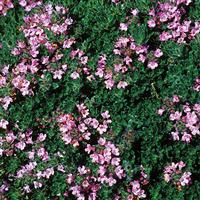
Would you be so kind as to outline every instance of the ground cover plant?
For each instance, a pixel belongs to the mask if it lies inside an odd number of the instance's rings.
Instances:
[[[200,55],[200,0],[163,0],[157,1],[143,0],[0,0],[0,200],[19,200],[23,199],[44,200],[48,199],[59,200],[69,199],[88,200],[136,200],[140,199],[155,200],[198,200],[200,196],[199,172],[200,100],[200,69],[199,65]]]

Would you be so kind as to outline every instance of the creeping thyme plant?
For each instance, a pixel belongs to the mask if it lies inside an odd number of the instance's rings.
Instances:
[[[162,0],[158,1],[144,0],[50,0],[0,0],[0,200],[21,200],[25,199],[42,200],[52,199],[57,200],[137,200],[141,199],[154,200],[196,200],[200,198],[199,170],[200,102],[200,68],[199,64],[200,56],[199,44],[200,36],[200,0]]]

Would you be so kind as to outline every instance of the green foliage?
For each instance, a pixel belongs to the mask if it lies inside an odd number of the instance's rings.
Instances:
[[[23,97],[19,95],[17,99],[9,108],[9,120],[14,121],[19,121],[19,127],[23,131],[31,127],[36,133],[43,132],[48,135],[45,145],[50,153],[54,153],[57,151],[65,151],[66,154],[62,161],[70,173],[82,164],[86,164],[86,160],[79,151],[74,148],[69,148],[61,142],[57,127],[55,121],[50,123],[46,120],[54,116],[55,110],[61,110],[65,113],[73,112],[77,103],[84,102],[90,110],[92,116],[97,117],[101,111],[109,110],[112,121],[112,129],[114,133],[113,141],[120,149],[122,153],[122,165],[126,169],[128,176],[128,180],[133,180],[139,165],[143,165],[147,171],[150,177],[150,183],[147,188],[148,194],[148,199],[155,200],[195,200],[199,199],[200,186],[197,179],[199,171],[198,166],[200,162],[197,152],[199,138],[190,144],[184,144],[180,142],[173,142],[169,140],[169,132],[171,128],[167,121],[167,117],[159,117],[156,112],[162,105],[162,99],[177,94],[182,97],[183,101],[195,103],[200,99],[200,94],[191,89],[195,79],[199,74],[200,47],[200,35],[197,38],[187,45],[180,45],[173,42],[169,42],[163,43],[161,47],[164,53],[164,57],[161,62],[159,68],[153,71],[139,66],[140,70],[129,73],[131,85],[125,90],[114,89],[109,92],[100,80],[91,83],[81,78],[73,81],[67,73],[63,79],[58,81],[53,80],[51,74],[46,74],[44,79],[38,78],[38,86],[33,97]],[[147,13],[152,3],[148,0],[127,1],[123,5],[115,6],[108,1],[104,0],[97,0],[79,1],[75,0],[59,1],[53,1],[53,3],[61,3],[69,7],[69,11],[75,20],[75,24],[71,30],[73,37],[78,38],[77,47],[87,53],[90,58],[89,64],[92,71],[96,68],[95,64],[99,55],[105,52],[108,56],[108,62],[112,63],[112,55],[113,45],[119,35],[119,23],[124,21],[126,14],[132,8],[137,8],[141,11],[141,15]],[[18,7],[8,12],[7,17],[0,17],[0,36],[3,44],[3,48],[0,52],[0,64],[9,64],[14,65],[17,59],[10,55],[10,51],[17,39],[21,38],[18,28],[22,23],[22,18],[24,14],[23,9]],[[166,184],[163,179],[163,167],[169,163],[178,161],[180,160],[186,162],[189,170],[194,174],[192,186],[181,191],[177,192],[176,188],[169,184]],[[57,173],[46,184],[45,188],[26,198],[38,200],[52,199],[56,194],[63,193],[67,187],[65,177]],[[155,34],[150,32],[144,23],[139,28],[131,27],[131,34],[139,44],[151,41]],[[25,157],[22,154],[19,161],[19,156],[12,160],[5,159],[1,167],[0,178],[5,169],[10,173],[14,173],[24,161]],[[115,190],[105,186],[100,190],[99,199],[108,200],[110,199]],[[190,17],[200,21],[200,5],[197,0],[190,10]],[[18,186],[13,185],[7,195],[12,200],[17,200],[22,199]],[[123,193],[124,188],[121,188],[122,195],[128,195]],[[36,121],[37,117],[41,119],[41,122]],[[75,65],[71,60],[71,66]],[[60,200],[65,199],[60,196]],[[44,125],[43,129],[40,125]]]

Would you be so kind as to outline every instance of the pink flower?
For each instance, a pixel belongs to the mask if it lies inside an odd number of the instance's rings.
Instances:
[[[98,126],[97,130],[101,136],[105,131],[106,133],[108,126],[104,124],[105,125],[99,125],[99,128]]]
[[[199,116],[200,110],[200,104],[197,104],[197,103],[193,106],[193,110],[195,110],[198,114]]]
[[[114,81],[111,79],[107,79],[109,80],[104,81],[106,85],[106,88],[110,90],[112,89],[114,85]]]
[[[125,89],[128,85],[128,83],[124,81],[120,81],[117,86],[118,89],[122,89],[121,88]]]
[[[128,24],[124,23],[120,23],[120,30],[125,31],[129,30],[128,29]]]
[[[61,66],[64,72],[66,71],[68,67],[67,64],[64,64]]]
[[[42,147],[38,149],[37,154],[39,157],[43,157],[44,156],[46,152],[45,148]]]
[[[34,187],[35,189],[40,188],[42,187],[42,183],[41,183],[37,181],[32,182],[34,183]]]
[[[95,151],[95,147],[94,147],[89,144],[88,143],[86,148],[85,149],[85,153],[86,151],[89,155],[91,153],[89,152]]]
[[[74,39],[67,39],[69,40],[65,40],[63,44],[63,48],[65,49],[66,48],[70,48],[72,45],[73,43],[74,45],[75,41]]]
[[[104,76],[104,70],[99,68],[98,68],[96,72],[95,71],[95,75],[101,78]]]
[[[137,46],[135,50],[136,54],[140,54],[144,53],[147,54],[148,47],[147,47],[143,45],[144,46]]]
[[[98,143],[99,145],[104,146],[106,143],[106,139],[104,138],[99,138]]]
[[[177,141],[176,140],[178,141],[180,138],[179,137],[179,133],[177,132],[171,132],[171,133],[173,140]]]
[[[165,111],[165,109],[163,108],[160,108],[160,110],[159,108],[157,112],[161,117]]]
[[[84,123],[80,123],[82,124],[78,125],[78,130],[83,133],[84,132],[88,129],[87,128]]]
[[[164,174],[164,180],[167,182],[169,182],[171,179],[170,175],[168,174]]]
[[[114,185],[114,183],[115,185],[117,181],[115,181],[117,180],[112,177],[109,177],[106,181],[110,187]]]
[[[27,4],[26,0],[19,0],[19,4],[23,7],[25,7]]]
[[[124,63],[125,61],[126,65],[130,65],[131,62],[132,64],[132,59],[128,56],[127,55],[124,59]]]
[[[7,125],[10,123],[4,119],[1,119],[0,122],[0,128],[5,129],[7,129]]]
[[[182,161],[181,160],[178,164],[177,162],[179,169],[180,170],[187,165]]]
[[[104,176],[106,172],[106,168],[103,166],[99,166],[98,173],[100,176]]]
[[[44,172],[43,174],[48,180],[50,177],[50,176],[54,175],[54,170],[52,166],[51,168],[47,168]]]
[[[109,111],[104,111],[106,112],[101,113],[101,116],[105,119],[106,119],[110,118]]]
[[[166,41],[172,38],[172,36],[167,32],[162,32],[162,33],[159,37],[161,42],[162,41]]]
[[[115,157],[113,159],[112,157],[111,164],[111,165],[116,166],[118,166],[120,162],[120,159]]]
[[[31,160],[35,159],[34,158],[35,152],[34,151],[30,151],[29,153],[28,151],[28,158]]]
[[[59,79],[59,80],[63,77],[61,76],[65,73],[61,70],[57,70],[52,73],[54,74],[53,77],[55,79]]]
[[[66,144],[70,144],[72,140],[72,138],[70,134],[62,134],[62,139],[65,143]]]
[[[13,133],[12,131],[11,131],[7,133],[6,137],[6,141],[9,143],[13,143],[16,138],[16,137]]]
[[[200,131],[198,126],[193,126],[191,127],[188,128],[191,130],[192,135],[200,135]]]
[[[80,60],[83,65],[86,65],[88,61],[88,56],[83,56],[83,58],[82,56]]]
[[[183,109],[185,113],[186,111],[186,113],[191,111],[191,110],[190,106],[186,103],[187,104],[183,105]]]
[[[142,54],[139,54],[138,61],[142,62],[143,64],[145,62],[146,58],[146,56]]]
[[[46,134],[40,133],[37,139],[39,142],[43,142],[46,138]]]
[[[143,189],[142,191],[139,181],[133,181],[132,183],[131,181],[132,188],[132,192],[134,195],[139,197],[140,198],[145,198],[146,196],[146,194],[145,194]]]
[[[191,141],[192,137],[191,135],[186,132],[185,131],[181,139],[181,140],[188,143]]]
[[[7,66],[4,66],[2,70],[2,74],[5,76],[9,74],[9,70],[10,66],[9,65],[5,65]]]
[[[175,113],[171,113],[170,116],[170,120],[172,121],[176,120],[180,120],[181,115],[182,117],[182,112],[180,112],[176,111]]]
[[[158,63],[155,61],[149,61],[148,65],[146,66],[149,67],[147,68],[154,69],[158,67]]]
[[[112,0],[113,3],[118,4],[120,1],[121,0]]]
[[[179,96],[175,95],[173,95],[173,101],[174,103],[178,103],[180,100]]]
[[[196,78],[196,79],[195,83],[193,87],[195,91],[200,92],[200,78]]]
[[[191,172],[184,172],[180,179],[179,180],[182,186],[189,185],[190,181],[191,183],[191,179],[190,175],[191,177]]]
[[[0,75],[0,88],[4,87],[6,84],[6,77]]]
[[[21,52],[18,48],[14,48],[11,53],[15,56],[17,56],[21,54]]]
[[[94,153],[90,155],[90,159],[91,158],[93,163],[98,163],[99,161],[99,157],[97,153]]]
[[[152,19],[148,20],[147,24],[148,22],[148,27],[150,28],[154,28],[156,26],[156,22]]]
[[[80,174],[81,175],[88,173],[87,172],[87,170],[85,166],[81,166],[83,167],[78,167],[78,171]]]
[[[82,103],[83,104],[78,104],[77,106],[78,110],[85,119],[89,114],[89,109],[87,109],[87,107]]]
[[[133,16],[137,16],[139,11],[137,10],[139,9],[133,9],[132,8],[131,13]]]
[[[79,72],[78,74],[75,70],[70,76],[71,78],[75,80],[76,79],[80,77]]]
[[[72,174],[68,174],[67,176],[67,180],[66,178],[68,184],[72,184],[73,183],[75,178]]]
[[[90,124],[92,127],[96,129],[99,125],[98,119],[97,121],[95,118],[93,118]]]
[[[197,124],[198,118],[194,111],[192,113],[188,112],[186,116],[186,123],[190,125],[194,125],[196,122]]]
[[[117,166],[115,169],[115,172],[119,179],[122,179],[125,175],[124,171],[121,166]]]
[[[153,17],[155,17],[155,9],[153,8],[149,10],[149,15]]]
[[[166,13],[163,12],[159,14],[160,21],[162,22],[166,22],[168,19],[168,17]]]
[[[21,141],[16,144],[15,145],[18,149],[23,150],[24,150],[24,149],[26,146],[27,145],[23,142]]]
[[[89,117],[85,119],[84,118],[84,123],[87,125],[91,125],[92,120],[93,119]]]
[[[160,49],[156,49],[154,53],[154,56],[158,58],[162,56],[163,54],[163,53]]]
[[[90,140],[91,133],[90,132],[86,132],[81,136],[86,140]]]
[[[12,98],[8,96],[5,96],[5,97],[1,99],[0,97],[0,103],[1,101],[3,105],[2,105],[5,110],[7,110],[10,103],[13,102]]]
[[[30,185],[25,185],[23,188],[23,189],[26,193],[30,193],[31,191],[30,187],[28,186]]]

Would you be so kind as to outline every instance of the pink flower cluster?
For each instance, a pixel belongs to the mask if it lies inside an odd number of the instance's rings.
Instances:
[[[184,186],[186,186],[190,184],[191,182],[191,172],[187,171],[185,171],[184,174],[182,168],[183,168],[187,165],[182,161],[181,161],[177,163],[172,162],[171,165],[165,167],[164,172],[164,180],[167,182],[171,182],[175,185],[179,187]]]
[[[58,125],[62,135],[62,139],[66,144],[70,144],[76,147],[83,146],[84,144],[85,148],[84,149],[93,164],[97,166],[95,174],[91,169],[84,166],[78,168],[77,174],[67,174],[67,183],[71,185],[68,190],[65,192],[65,196],[69,196],[71,194],[81,200],[87,198],[93,200],[97,199],[97,192],[101,187],[104,183],[110,187],[116,184],[119,180],[123,180],[126,176],[125,170],[123,168],[121,164],[120,153],[118,148],[111,142],[101,135],[109,135],[108,130],[108,126],[111,122],[110,116],[108,111],[101,113],[103,119],[100,121],[94,118],[90,117],[89,109],[83,104],[78,104],[77,106],[79,114],[75,119],[72,114],[63,114],[58,117],[57,118]],[[143,198],[146,196],[144,192],[140,187],[140,183],[144,185],[148,183],[146,179],[147,177],[146,173],[144,173],[144,169],[142,169],[141,175],[140,179],[130,183],[131,187],[131,191],[134,195],[134,197]],[[95,137],[96,142],[92,142],[96,144],[90,144],[90,140],[92,133]],[[82,181],[76,182],[76,177],[81,177]],[[95,133],[99,133],[96,136]],[[130,194],[129,197],[130,200]]]
[[[54,36],[58,36],[58,37],[63,34],[63,35],[67,36],[68,34],[69,27],[72,25],[73,21],[71,18],[66,18],[65,16],[68,11],[69,10],[65,8],[60,6],[55,6],[55,8],[50,4],[46,4],[43,8],[33,15],[24,17],[24,24],[21,28],[20,30],[23,31],[25,37],[27,41],[18,41],[18,43],[17,47],[13,49],[12,53],[17,56],[22,54],[23,53],[27,53],[30,57],[35,58],[41,53],[39,47],[44,46],[49,53],[56,53],[58,46],[63,44],[66,41],[62,41],[59,45],[54,42],[50,42],[50,38],[47,36],[46,31],[51,31]],[[50,60],[53,62],[60,60],[63,56],[64,55],[55,54],[57,55]],[[49,64],[49,57],[42,57],[42,64]],[[55,18],[60,18],[63,20],[58,20]],[[25,44],[28,43],[28,46]]]
[[[27,130],[25,133],[19,132],[16,134],[11,130],[8,129],[9,122],[3,119],[0,122],[0,128],[6,129],[5,130],[5,134],[4,138],[2,135],[0,138],[1,150],[0,148],[1,155],[12,156],[17,151],[23,151],[27,148],[30,149],[30,147],[36,145],[42,142],[46,139],[46,134],[40,133],[35,141],[33,140],[32,131],[33,130]],[[28,158],[32,160],[33,159],[35,154],[39,157],[44,161],[48,160],[49,156],[48,157],[48,152],[42,147],[38,149],[37,148],[37,152],[33,151],[28,152]],[[18,126],[16,125],[15,125],[16,127]]]
[[[66,180],[70,187],[69,188],[64,194],[64,196],[69,196],[70,194],[70,193],[78,199],[76,200],[82,200],[86,199],[91,200],[96,200],[98,195],[97,194],[101,187],[99,183],[98,182],[96,177],[92,175],[92,173],[91,169],[84,166],[79,166],[77,171],[78,171],[76,175],[70,174],[68,174]],[[81,177],[81,181],[77,181],[76,178],[80,179]]]
[[[54,175],[56,170],[66,175],[66,179],[68,186],[64,194],[63,195],[67,197],[74,196],[79,200],[86,199],[94,200],[98,198],[98,192],[104,184],[110,187],[125,179],[126,174],[121,164],[120,153],[116,145],[110,141],[105,137],[109,137],[108,126],[111,122],[110,116],[108,111],[101,113],[102,119],[98,120],[90,116],[90,112],[84,104],[78,104],[77,106],[79,115],[75,118],[70,114],[61,115],[57,118],[59,127],[62,134],[71,134],[71,144],[78,147],[81,142],[81,148],[84,147],[84,150],[95,167],[95,171],[83,165],[77,168],[77,173],[70,174],[66,172],[67,169],[59,162],[58,157],[62,158],[66,152],[59,152],[50,155],[46,149],[44,143],[46,139],[47,135],[43,133],[36,134],[30,129],[25,132],[21,132],[17,123],[13,124],[4,119],[0,120],[0,128],[2,128],[6,136],[0,137],[0,147],[1,156],[16,156],[22,151],[26,154],[27,159],[14,174],[8,174],[9,179],[15,180],[22,179],[24,180],[21,190],[25,193],[30,193],[35,189],[39,189],[45,185],[45,180],[47,180]],[[142,185],[146,185],[148,183],[146,174],[143,167],[140,178],[131,182],[129,193],[132,193],[127,197],[129,200],[131,196],[139,198],[144,198],[145,194],[143,189],[141,189]],[[2,197],[9,189],[9,182],[4,182],[0,189]],[[90,135],[93,134],[93,141],[95,137],[96,142],[91,142]],[[15,131],[11,130],[12,126],[15,127]],[[43,167],[41,169],[41,162]]]
[[[136,56],[138,61],[142,63],[147,63],[147,67],[151,69],[154,69],[158,67],[158,60],[163,54],[163,52],[158,48],[153,51],[148,52],[148,46],[142,45],[137,45],[132,37],[120,37],[115,44],[115,49],[113,50],[114,54],[121,57],[115,60],[117,61],[114,65],[113,70],[109,67],[106,66],[106,56],[105,54],[100,56],[99,58],[97,70],[96,69],[95,75],[99,77],[104,79],[104,82],[106,86],[106,88],[111,90],[115,85],[115,83],[117,83],[117,87],[118,89],[125,88],[128,86],[128,82],[123,79],[126,79],[126,72],[130,69],[134,71],[136,67],[133,66],[133,60],[134,56]]]
[[[55,174],[53,173],[55,172],[53,167],[47,168],[44,170],[43,171],[37,170],[37,173],[33,172],[35,171],[37,166],[37,162],[33,161],[35,162],[30,162],[27,164],[21,167],[21,169],[17,171],[16,176],[13,176],[17,179],[23,178],[25,176],[30,176],[36,180],[32,182],[23,186],[23,188],[24,192],[29,193],[31,192],[30,185],[34,185],[33,186],[35,189],[40,188],[44,185],[40,179],[48,179]],[[37,181],[40,180],[39,182]]]
[[[180,98],[176,95],[174,95],[172,101],[170,101],[170,107],[166,106],[158,110],[158,115],[163,115],[164,111],[168,109],[169,109],[169,117],[170,121],[174,122],[173,124],[173,128],[174,130],[170,133],[173,139],[173,140],[177,141],[179,140],[183,141],[187,143],[191,142],[192,138],[195,136],[199,136],[200,134],[200,104],[196,103],[197,104],[192,105],[188,103],[181,104],[180,102]],[[181,111],[177,111],[175,107],[176,106],[181,105],[182,109]]]
[[[57,157],[64,157],[59,151],[55,155],[51,155],[51,159],[47,150],[45,149],[44,142],[46,139],[47,135],[43,133],[37,134],[37,137],[33,136],[33,131],[30,129],[25,132],[20,132],[16,133],[8,127],[9,122],[3,119],[0,122],[0,128],[4,129],[4,136],[0,136],[0,156],[17,156],[21,152],[25,153],[28,160],[25,161],[26,164],[22,164],[20,168],[16,172],[15,174],[8,174],[9,179],[15,180],[22,179],[26,180],[31,177],[31,181],[25,181],[26,184],[22,186],[22,190],[26,193],[30,193],[32,191],[31,187],[37,189],[42,187],[44,180],[49,178],[54,175],[55,167],[57,167],[57,171],[63,171],[63,166],[54,164],[55,161],[51,163],[52,159],[59,160]],[[1,187],[0,191],[1,195],[2,195],[9,190],[9,183],[5,183]],[[19,129],[18,124],[14,124],[15,128]],[[43,168],[40,167],[42,162]]]
[[[131,9],[130,15],[131,14],[130,16],[126,16],[126,21],[122,23],[120,23],[119,29],[122,31],[127,31],[129,27],[131,24],[132,23],[137,23],[136,20],[138,18],[136,18],[139,12],[138,9]]]
[[[130,188],[128,190],[129,193],[133,193],[129,195],[128,194],[127,200],[131,200],[135,198],[136,196],[138,199],[142,198],[146,198],[146,196],[145,192],[141,187],[146,185],[148,184],[148,180],[147,175],[144,170],[143,166],[141,166],[141,171],[139,180],[135,180],[131,182],[130,183]]]
[[[80,73],[82,72],[87,78],[87,80],[91,81],[95,79],[93,75],[90,72],[90,70],[88,66],[87,67],[88,59],[89,59],[82,50],[78,49],[74,50],[72,50],[70,54],[70,58],[73,60],[76,59],[78,63],[77,69],[73,72],[71,73],[70,77],[75,80],[76,79],[80,77]]]
[[[6,16],[8,10],[14,8],[14,6],[12,0],[0,0],[0,15],[2,15]]]
[[[19,4],[26,10],[24,11],[30,11],[34,8],[38,6],[42,5],[43,1],[44,0],[19,0]]]
[[[106,67],[106,55],[102,54],[99,58],[98,65],[95,75],[103,79],[107,89],[111,90],[115,85],[118,89],[127,87],[129,82],[126,78],[126,73],[129,69],[134,70],[136,68],[133,64],[135,58],[140,62],[145,64],[148,68],[153,70],[159,66],[159,58],[163,56],[163,53],[159,46],[155,47],[149,46],[146,44],[140,45],[136,44],[136,43],[132,37],[122,36],[116,41],[114,49],[114,54],[120,56],[117,58],[113,67]],[[200,22],[193,22],[190,20],[184,20],[186,12],[185,6],[187,6],[192,2],[189,0],[171,0],[170,2],[164,3],[158,2],[158,6],[156,8],[152,8],[149,12],[150,18],[147,22],[147,24],[150,29],[157,28],[156,31],[161,32],[160,37],[160,42],[171,40],[175,41],[179,43],[185,43],[193,39],[200,31]],[[126,22],[120,23],[119,30],[127,32],[131,23],[137,23],[138,26],[140,26],[139,18],[137,17],[139,11],[136,9],[131,9],[131,16],[126,16]],[[113,1],[113,3],[117,4],[121,1]]]
[[[89,116],[89,111],[84,104],[79,104],[78,106],[77,104],[78,111],[80,116],[76,119],[70,114],[64,114],[60,115],[57,119],[58,125],[60,129],[62,135],[62,139],[65,143],[66,144],[71,144],[74,146],[79,146],[79,144],[82,140],[86,141],[90,140],[91,135],[95,132],[97,132],[101,135],[106,132],[107,132],[108,126],[111,122],[109,113],[107,111],[101,114],[103,118],[101,122],[96,119]]]
[[[161,33],[159,37],[161,41],[165,41],[172,40],[178,43],[185,43],[193,39],[200,31],[200,23],[198,22],[194,22],[190,20],[185,20],[186,9],[184,8],[187,6],[191,3],[191,0],[173,0],[171,1],[163,3],[159,2],[158,1],[158,6],[155,8],[157,9],[153,8],[149,11],[150,18],[147,23],[148,23],[149,28],[156,28],[161,31]]]
[[[196,104],[193,106],[192,106],[188,103],[187,103],[183,105],[183,110],[182,112],[176,111],[171,111],[169,119],[174,122],[174,127],[175,131],[171,132],[171,133],[173,140],[180,140],[188,143],[189,142],[193,139],[191,138],[197,135],[199,136],[200,134],[200,104]]]
[[[41,6],[43,2],[43,0],[18,0],[19,5],[25,9],[25,11],[30,11],[34,8],[38,6]],[[14,8],[14,5],[12,0],[0,0],[0,15],[2,15],[6,16],[8,10]]]
[[[11,70],[8,65],[4,67],[0,76],[0,88],[9,87],[12,94],[8,94],[0,99],[0,101],[5,110],[7,109],[9,104],[12,102],[18,91],[24,96],[29,95],[34,95],[34,89],[38,83],[38,80],[43,80],[44,83],[45,81],[46,74],[51,73],[53,78],[60,80],[64,75],[68,69],[68,64],[65,63],[65,58],[64,53],[67,52],[69,58],[73,61],[74,59],[77,63],[76,69],[72,71],[70,76],[72,79],[76,79],[80,77],[81,72],[85,75],[90,82],[95,79],[87,65],[88,61],[88,58],[82,50],[78,49],[72,49],[72,47],[76,42],[74,38],[70,38],[69,34],[69,30],[73,22],[72,18],[68,17],[68,9],[62,6],[55,6],[48,4],[40,8],[37,8],[35,13],[24,17],[24,23],[19,30],[23,32],[25,39],[18,41],[16,46],[11,53],[15,56],[19,57],[19,61]],[[26,1],[26,6],[33,7],[40,4],[42,1]],[[22,0],[20,4],[25,5]],[[52,34],[51,37],[47,32]]]
[[[154,69],[158,67],[158,65],[157,61],[163,54],[163,52],[158,48],[153,51],[148,52],[148,48],[150,48],[146,45],[137,45],[133,38],[129,37],[130,38],[124,37],[122,37],[118,39],[118,40],[115,44],[115,48],[113,51],[115,55],[119,55],[123,60],[123,64],[125,69],[121,71],[127,71],[128,69],[128,67],[130,67],[133,61],[132,58],[134,54],[136,56],[138,61],[142,63],[148,62],[147,63],[147,67],[151,69]],[[120,68],[118,69],[117,67],[117,72],[121,70]]]
[[[25,24],[21,28],[26,38],[27,42],[22,41],[18,41],[17,47],[13,49],[12,53],[15,55],[22,55],[21,61],[14,70],[13,68],[14,74],[20,74],[22,77],[21,73],[25,75],[28,73],[33,74],[38,73],[43,79],[45,71],[48,71],[53,74],[53,79],[61,79],[63,75],[67,69],[67,65],[64,63],[57,66],[58,62],[62,63],[61,59],[63,58],[63,53],[58,53],[58,49],[62,50],[62,46],[68,41],[74,41],[66,48],[70,48],[73,43],[75,42],[74,39],[67,39],[58,43],[52,42],[46,33],[46,30],[51,31],[53,35],[59,37],[63,35],[67,38],[68,30],[71,25],[73,21],[71,18],[66,18],[65,16],[68,11],[67,9],[61,6],[55,6],[55,10],[52,5],[49,4],[44,6],[44,8],[31,16],[24,17]],[[39,60],[38,55],[41,55],[40,48],[41,46],[45,47],[49,54],[48,56],[42,56]],[[22,54],[29,54],[29,59],[25,59]],[[58,21],[54,19],[55,17],[63,19]]]
[[[19,62],[13,67],[8,66],[4,66],[1,70],[0,81],[0,88],[7,87],[11,92],[0,98],[0,102],[4,109],[7,110],[9,105],[15,98],[17,91],[19,91],[23,96],[30,95],[34,95],[34,89],[39,79],[44,79],[47,72],[52,74],[53,79],[61,79],[64,74],[65,74],[68,67],[67,65],[62,59],[64,55],[62,52],[66,49],[70,49],[75,42],[74,38],[69,38],[68,33],[69,29],[73,22],[71,18],[66,16],[68,12],[68,9],[61,6],[52,6],[51,4],[47,4],[41,8],[37,8],[35,13],[31,15],[24,17],[24,23],[20,29],[23,33],[26,39],[17,41],[17,45],[13,49],[11,53],[15,56],[19,57]],[[35,7],[41,3],[41,1],[27,1],[27,6]],[[47,31],[52,33],[52,35],[57,38],[53,41],[47,33]],[[86,58],[82,56],[81,58],[82,62],[86,63]],[[44,56],[44,50],[46,51]],[[63,41],[63,37],[65,38]]]
[[[98,176],[97,180],[102,184],[108,184],[110,187],[117,183],[117,179],[121,179],[126,176],[124,170],[120,164],[121,160],[119,156],[119,150],[111,141],[107,141],[105,138],[101,137],[98,139],[98,143],[97,145],[93,145],[87,144],[87,146],[85,149],[89,156],[92,160],[92,162],[97,164],[98,166]]]

